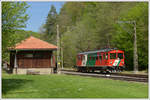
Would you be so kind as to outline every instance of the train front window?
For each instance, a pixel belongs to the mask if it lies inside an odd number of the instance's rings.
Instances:
[[[116,53],[110,53],[110,59],[116,59]]]
[[[80,60],[80,56],[78,56],[78,60]]]
[[[118,53],[118,58],[123,59],[123,53]]]
[[[83,56],[82,59],[85,60],[85,56]]]

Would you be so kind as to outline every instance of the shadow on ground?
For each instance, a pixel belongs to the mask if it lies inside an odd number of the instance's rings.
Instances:
[[[19,79],[2,79],[2,94],[6,94],[8,91],[14,90],[19,88],[23,85],[28,82],[31,82],[33,80]]]

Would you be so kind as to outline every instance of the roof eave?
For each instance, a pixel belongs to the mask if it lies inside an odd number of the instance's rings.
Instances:
[[[53,49],[46,48],[48,49],[7,49],[10,51],[17,51],[15,50],[20,51],[34,51],[38,50],[43,51],[48,50],[52,51],[53,50],[57,50],[57,48],[51,48]]]

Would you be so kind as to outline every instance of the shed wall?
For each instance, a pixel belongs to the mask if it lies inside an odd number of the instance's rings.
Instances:
[[[52,53],[52,51],[20,51],[18,52],[17,53],[17,62],[18,68],[50,68],[55,66],[52,66],[52,64],[51,60],[53,60]]]

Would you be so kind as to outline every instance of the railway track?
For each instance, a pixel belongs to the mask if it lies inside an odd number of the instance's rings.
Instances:
[[[72,75],[87,76],[92,77],[103,78],[107,78],[115,80],[131,81],[138,82],[148,83],[148,75],[133,74],[122,74],[118,73],[106,74],[102,74],[94,72],[92,73],[93,72],[87,73],[77,72],[73,70],[61,70],[61,71],[63,74]]]

